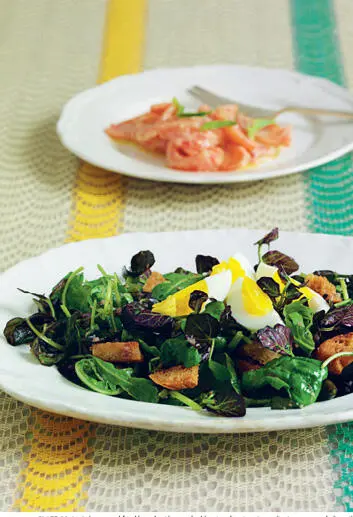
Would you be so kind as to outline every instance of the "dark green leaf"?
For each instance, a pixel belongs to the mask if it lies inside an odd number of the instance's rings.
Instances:
[[[219,260],[216,258],[211,256],[198,254],[196,257],[196,268],[198,273],[201,274],[205,273],[209,273],[213,270],[212,269],[214,266],[219,264]]]
[[[275,299],[280,296],[280,289],[279,285],[276,281],[271,278],[267,277],[261,277],[257,282],[258,285],[270,298]]]
[[[244,399],[241,395],[233,391],[225,394],[216,393],[212,391],[212,392],[203,395],[200,400],[200,405],[210,411],[220,416],[231,417],[241,417],[245,416],[246,412],[245,404]]]
[[[315,348],[315,343],[311,331],[311,327],[313,323],[313,311],[300,301],[296,301],[285,306],[284,311],[285,325],[291,329],[295,344],[298,346],[309,356]]]
[[[164,275],[164,277],[167,281],[158,285],[153,288],[152,293],[152,298],[161,301],[165,299],[169,296],[203,279],[203,275],[199,275],[192,273],[187,274],[179,273],[169,273]]]
[[[203,341],[210,342],[212,338],[216,337],[219,331],[220,326],[218,321],[213,317],[209,314],[202,313],[200,314],[190,314],[187,318],[185,329],[185,333],[187,336],[194,337],[198,341]]]
[[[201,361],[201,356],[195,347],[189,345],[188,341],[186,340],[184,336],[178,336],[178,337],[169,339],[164,342],[161,347],[160,357],[164,367],[176,366],[177,365],[182,365],[186,367],[190,367],[198,365]]]
[[[327,368],[322,368],[321,361],[303,357],[282,356],[268,363],[260,369],[248,371],[243,374],[241,386],[243,391],[248,395],[261,398],[266,388],[270,387],[277,391],[283,390],[287,392],[291,400],[300,407],[306,406],[315,402],[320,392],[322,386],[322,382],[327,378],[328,372]]]
[[[131,262],[131,273],[138,276],[142,274],[153,266],[155,262],[154,256],[152,252],[148,250],[144,250],[146,251],[141,251],[132,257]]]
[[[118,369],[111,363],[106,362],[93,356],[92,358],[82,359],[76,363],[75,368],[77,374],[81,381],[91,389],[98,392],[110,395],[117,395],[124,391],[133,398],[140,401],[149,402],[158,402],[158,390],[150,380],[142,378],[137,378],[132,376],[133,372],[132,368]]]
[[[284,270],[287,275],[291,275],[293,273],[298,270],[299,267],[296,261],[292,258],[276,250],[272,251],[269,251],[262,256],[262,260],[265,264],[270,265],[276,267],[280,270]]]
[[[82,312],[86,312],[90,310],[89,300],[90,298],[90,288],[84,281],[84,277],[82,273],[75,276],[71,281],[68,287],[66,294],[66,307],[71,311],[77,310]]]
[[[232,360],[228,354],[225,354],[226,361],[226,365],[230,376],[230,381],[233,388],[236,393],[241,394],[241,388],[239,379],[236,372],[234,364]]]
[[[211,359],[208,362],[208,366],[213,375],[217,382],[218,381],[225,382],[230,381],[231,377],[230,373],[227,368],[227,367],[218,362]]]
[[[208,294],[204,292],[199,290],[194,290],[190,295],[189,302],[189,306],[195,313],[199,313],[201,311],[202,307],[204,304],[208,299]]]
[[[203,312],[203,314],[208,314],[212,316],[218,321],[220,321],[222,315],[225,309],[225,306],[223,302],[218,301],[214,301],[207,304]]]

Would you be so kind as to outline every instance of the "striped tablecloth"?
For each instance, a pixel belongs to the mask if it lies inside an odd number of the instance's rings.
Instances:
[[[118,75],[149,68],[223,62],[289,68],[324,77],[353,88],[353,4],[352,0],[75,0],[0,0],[0,161],[1,265],[3,269],[25,258],[67,241],[114,235],[119,232],[150,231],[246,226],[255,228],[275,226],[279,228],[350,235],[353,229],[352,180],[352,159],[349,155],[307,173],[268,181],[234,186],[190,186],[155,183],[121,177],[79,162],[59,144],[54,126],[64,102],[77,92]],[[353,424],[305,430],[227,436],[172,434],[109,427],[56,416],[26,406],[3,394],[0,398],[0,510],[32,511],[122,511],[259,510],[286,511],[353,510],[352,474]]]

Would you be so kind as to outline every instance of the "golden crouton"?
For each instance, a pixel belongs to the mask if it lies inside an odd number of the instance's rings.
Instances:
[[[280,354],[262,346],[259,342],[254,341],[252,342],[243,344],[236,349],[236,353],[237,365],[241,373],[251,370],[259,369],[267,363],[275,359],[280,357]]]
[[[143,288],[144,292],[148,293],[152,292],[153,288],[157,285],[162,284],[160,283],[166,282],[166,280],[161,273],[157,272],[152,272],[150,276],[148,278]]]
[[[93,344],[92,348],[91,348],[93,356],[97,357],[105,361],[115,363],[115,362],[130,363],[136,363],[143,362],[143,356],[140,350],[139,342],[134,341],[128,342],[109,342],[99,343]]]
[[[308,274],[305,279],[308,287],[319,294],[324,298],[325,298],[327,302],[337,303],[341,301],[341,294],[337,293],[336,288],[325,276],[321,276],[312,274]]]
[[[187,368],[181,365],[179,366],[175,366],[168,369],[158,371],[154,373],[149,375],[150,379],[157,384],[166,388],[170,390],[177,390],[188,389],[196,387],[198,384],[199,366],[195,366]]]
[[[318,348],[316,352],[316,358],[322,361],[324,361],[333,355],[339,352],[348,351],[353,352],[353,333],[349,333],[344,335],[339,335],[327,340],[321,344]],[[339,375],[346,366],[353,362],[353,356],[343,356],[334,360],[328,365],[328,369],[331,374]]]

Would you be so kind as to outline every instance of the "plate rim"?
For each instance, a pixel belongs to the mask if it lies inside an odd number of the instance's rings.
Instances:
[[[243,65],[224,63],[219,63],[211,65],[197,65],[185,67],[160,67],[152,69],[144,70],[136,74],[128,74],[114,78],[100,85],[96,85],[76,94],[64,104],[58,121],[56,125],[56,132],[63,146],[79,158],[95,166],[111,172],[134,178],[150,181],[181,184],[221,184],[244,183],[281,177],[306,171],[334,160],[353,150],[353,140],[336,150],[308,162],[291,167],[283,167],[277,170],[264,172],[260,169],[250,173],[246,171],[240,172],[218,173],[220,177],[215,177],[213,172],[207,172],[201,177],[196,173],[171,169],[171,175],[162,176],[162,173],[154,172],[145,172],[119,169],[119,166],[106,168],[97,160],[91,159],[84,151],[77,151],[65,133],[65,128],[71,123],[70,110],[78,104],[99,91],[112,89],[116,83],[128,82],[132,78],[147,76],[157,73],[167,73],[173,71],[193,71],[211,69],[224,69],[255,70],[267,73],[279,73],[323,85],[336,97],[342,96],[345,101],[351,101],[353,111],[353,94],[347,89],[323,77],[319,77],[280,67],[267,67]]]
[[[171,432],[204,433],[233,433],[260,432],[274,430],[305,428],[342,422],[353,420],[353,409],[347,410],[346,408],[328,412],[306,415],[306,408],[285,413],[277,411],[280,416],[277,420],[273,418],[269,420],[253,419],[249,422],[245,419],[216,418],[212,419],[208,416],[204,420],[198,419],[199,415],[195,414],[195,421],[191,419],[187,421],[182,418],[178,419],[179,412],[192,411],[187,408],[173,408],[173,418],[171,422],[163,418],[163,410],[158,417],[154,413],[151,419],[142,409],[147,409],[151,404],[133,401],[133,408],[125,407],[116,408],[116,414],[107,418],[107,409],[103,409],[100,414],[99,407],[92,399],[102,395],[92,392],[90,399],[95,407],[95,414],[84,413],[67,401],[58,399],[54,405],[47,403],[45,393],[33,398],[31,391],[20,391],[21,384],[15,389],[9,380],[11,376],[8,371],[0,366],[0,388],[14,398],[37,408],[85,420],[113,425]],[[29,267],[39,259],[52,254],[61,249],[75,248],[105,241],[128,239],[136,239],[139,235],[150,236],[159,236],[164,233],[174,236],[187,233],[191,237],[197,233],[219,233],[232,231],[257,232],[262,234],[265,230],[242,228],[223,228],[225,229],[201,230],[190,230],[174,232],[133,232],[100,239],[94,239],[64,244],[19,262],[0,274],[0,281],[9,274],[13,274],[17,268]],[[282,234],[292,234],[304,236],[314,236],[331,240],[340,240],[352,242],[352,237],[326,234],[312,234],[308,232],[287,232],[283,231]],[[319,402],[321,408],[328,404],[332,405],[335,401]],[[344,396],[348,398],[353,399],[353,394]],[[137,411],[140,404],[142,411]],[[251,413],[258,409],[250,409]]]

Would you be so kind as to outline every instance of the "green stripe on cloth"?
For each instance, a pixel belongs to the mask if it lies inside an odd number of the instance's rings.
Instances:
[[[344,85],[345,79],[339,44],[337,39],[335,15],[332,0],[291,0],[295,61],[297,69],[303,73],[326,78],[340,85]],[[308,200],[310,217],[309,222],[309,227],[312,231],[336,234],[351,235],[353,231],[353,184],[351,180],[353,173],[352,155],[346,155],[341,158],[310,171],[306,178],[308,190]]]
[[[293,44],[296,67],[301,72],[316,76],[321,76],[341,85],[345,85],[345,80],[339,42],[337,38],[335,14],[332,1],[328,0],[291,0],[293,32]],[[351,235],[353,230],[353,187],[352,174],[353,170],[352,155],[350,154],[328,164],[310,171],[306,177],[308,190],[309,226],[311,231],[336,234]],[[353,447],[352,443],[353,433],[353,423],[328,427],[328,432],[331,449],[330,453],[334,470],[336,475],[334,486],[336,493],[336,503],[339,508],[348,511],[353,511],[353,491],[351,482],[353,469]]]

